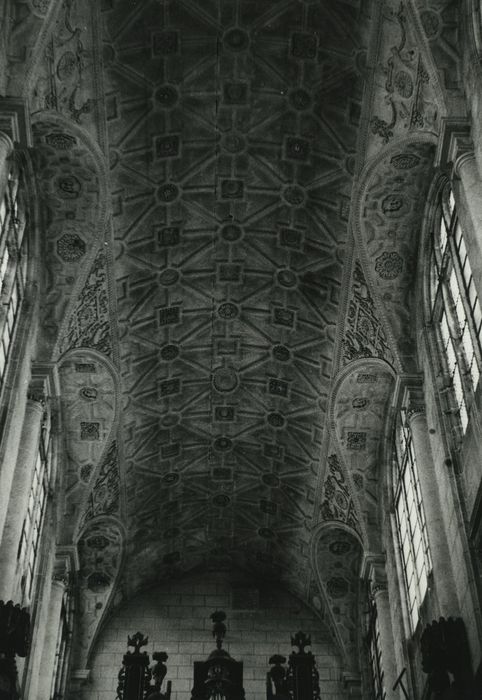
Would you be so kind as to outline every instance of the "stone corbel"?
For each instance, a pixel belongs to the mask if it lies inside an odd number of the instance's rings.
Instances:
[[[11,141],[23,148],[30,148],[32,145],[31,129],[28,110],[26,105],[22,99],[7,97],[0,97],[0,131],[7,135]]]
[[[56,553],[52,580],[61,584],[68,588],[72,583],[74,575],[79,569],[79,564],[77,548],[73,546],[65,546],[57,548]]]
[[[385,565],[385,556],[381,554],[369,553],[364,553],[360,575],[362,579],[367,580],[370,584],[370,594],[374,597],[379,593],[387,590],[387,579]]]
[[[348,697],[353,698],[361,698],[361,678],[360,674],[355,673],[351,672],[342,672],[342,680],[344,688]]]
[[[471,127],[468,119],[460,118],[444,118],[442,121],[442,127],[435,160],[435,164],[443,170],[447,171],[450,176],[454,177],[459,177],[459,171],[461,166],[465,160],[474,158],[474,147],[471,135]]]

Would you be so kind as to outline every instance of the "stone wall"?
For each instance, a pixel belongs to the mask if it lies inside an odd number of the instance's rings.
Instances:
[[[311,649],[316,658],[323,700],[340,700],[346,696],[341,681],[342,668],[340,657],[323,624],[307,607],[291,595],[273,585],[258,586],[234,579],[229,574],[212,573],[200,576],[196,576],[142,593],[115,611],[107,621],[98,639],[90,666],[92,670],[90,683],[85,687],[83,700],[114,700],[117,686],[117,677],[126,649],[127,636],[139,630],[149,637],[147,653],[164,650],[169,654],[167,679],[172,680],[173,691],[172,700],[189,700],[193,675],[193,661],[205,660],[214,647],[210,615],[216,609],[223,609],[227,614],[227,634],[224,646],[235,659],[244,661],[244,684],[247,700],[266,698],[265,685],[270,656],[276,652],[288,656],[291,650],[290,636],[301,629],[311,636],[313,644]]]

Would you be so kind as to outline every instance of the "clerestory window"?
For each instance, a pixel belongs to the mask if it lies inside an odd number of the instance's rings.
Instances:
[[[460,420],[462,434],[466,432],[469,420],[469,410],[472,398],[480,377],[480,368],[482,333],[482,313],[479,299],[476,290],[463,232],[457,212],[454,195],[448,182],[440,193],[435,220],[435,226],[431,256],[431,319],[437,329],[442,350],[443,367],[453,390],[453,398]]]
[[[397,448],[397,457],[395,461],[394,500],[398,539],[404,574],[405,595],[412,632],[416,629],[420,614],[420,608],[424,600],[428,586],[428,577],[432,569],[432,565],[427,534],[425,515],[422,500],[417,467],[411,433],[403,411],[400,415],[397,430],[398,443]]]

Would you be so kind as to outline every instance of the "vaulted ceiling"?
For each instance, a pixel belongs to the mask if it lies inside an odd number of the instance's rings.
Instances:
[[[357,581],[362,549],[379,549],[381,443],[396,373],[416,370],[415,330],[410,318],[420,223],[433,160],[433,145],[446,109],[444,91],[455,90],[456,61],[449,49],[457,18],[446,2],[415,8],[416,3],[314,0],[104,0],[101,9],[86,1],[30,2],[21,5],[13,36],[19,43],[36,34],[22,72],[31,104],[39,190],[43,200],[46,264],[42,358],[58,361],[65,440],[63,467],[66,502],[65,542],[79,541],[85,619],[84,656],[107,606],[157,581],[201,567],[238,567],[258,577],[279,577],[324,616],[345,653],[355,664]],[[21,60],[12,67],[11,86],[20,88]]]

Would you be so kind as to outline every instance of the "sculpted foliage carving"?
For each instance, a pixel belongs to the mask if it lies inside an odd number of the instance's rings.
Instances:
[[[362,534],[359,521],[354,502],[352,498],[342,469],[338,458],[336,454],[331,454],[328,458],[328,469],[324,487],[324,497],[321,506],[321,514],[323,519],[329,521],[333,520],[342,522],[353,528],[358,534]]]
[[[115,440],[110,447],[100,469],[100,471],[89,499],[86,511],[83,520],[84,524],[91,519],[100,515],[111,515],[118,514],[120,503],[120,477],[118,463],[118,452]]]
[[[375,304],[366,282],[360,263],[356,261],[354,269],[351,294],[343,343],[343,357],[344,363],[356,359],[367,357],[378,357],[393,363],[393,356],[388,344],[385,332],[377,317]]]
[[[371,176],[362,202],[361,219],[362,244],[365,248],[368,263],[371,267],[373,283],[386,310],[385,316],[391,325],[391,330],[397,341],[399,357],[410,363],[414,351],[413,296],[417,259],[416,254],[423,211],[432,168],[433,148],[429,143],[412,145],[379,163]],[[392,360],[386,354],[384,359]]]
[[[96,99],[94,91],[95,80],[92,80],[94,70],[91,28],[92,24],[85,20],[91,17],[91,11],[85,0],[78,2],[71,0],[64,0],[49,42],[44,51],[43,59],[35,69],[38,76],[34,92],[32,109],[34,113],[38,111],[52,110],[63,114],[77,123],[86,123],[93,126],[95,117],[94,110]],[[47,0],[30,0],[44,7]]]
[[[106,263],[104,250],[100,250],[95,259],[84,286],[80,294],[64,335],[60,343],[60,349],[61,353],[73,348],[80,347],[93,348],[108,356],[112,356],[112,342],[110,326]]]
[[[380,89],[375,108],[376,112],[371,119],[370,125],[372,134],[379,137],[383,143],[387,143],[397,134],[416,129],[437,130],[439,122],[439,110],[421,52],[407,15],[405,3],[392,2],[385,5],[381,31],[382,46],[378,61],[381,68],[378,80]]]

